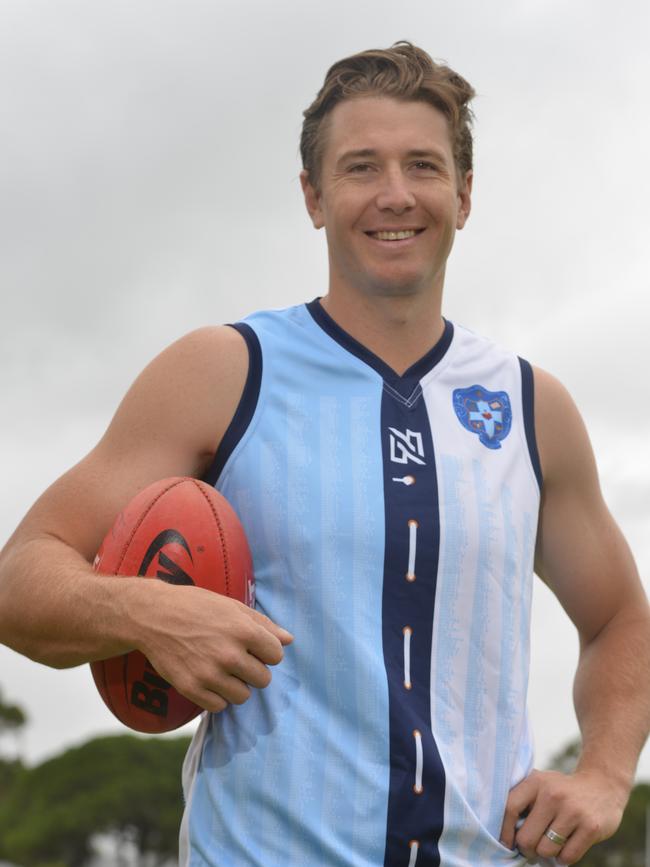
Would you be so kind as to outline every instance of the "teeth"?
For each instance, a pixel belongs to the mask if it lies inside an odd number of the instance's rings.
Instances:
[[[416,235],[416,230],[408,230],[406,231],[382,231],[373,233],[373,236],[380,240],[390,241],[399,240],[410,238]]]

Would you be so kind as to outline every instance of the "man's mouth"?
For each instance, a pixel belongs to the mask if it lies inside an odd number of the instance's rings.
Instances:
[[[409,239],[424,231],[424,229],[410,229],[406,230],[394,230],[372,231],[366,232],[367,235],[381,241],[397,241]]]

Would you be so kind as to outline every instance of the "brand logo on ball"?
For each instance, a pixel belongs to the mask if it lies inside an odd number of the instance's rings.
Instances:
[[[500,449],[502,440],[507,436],[511,429],[512,415],[509,397],[505,391],[492,392],[479,385],[473,385],[464,389],[454,389],[453,394],[453,406],[456,414],[463,427],[472,433],[478,435],[479,441],[489,449]]]
[[[168,692],[171,688],[171,684],[157,674],[151,663],[144,657],[144,668],[141,680],[134,681],[131,688],[130,700],[133,706],[159,717],[167,717],[169,706]]]
[[[194,585],[194,581],[180,565],[169,557],[162,549],[167,545],[176,544],[185,550],[193,564],[193,559],[189,545],[180,532],[171,528],[161,531],[150,544],[141,563],[138,575],[145,576],[156,555],[158,555],[158,566],[156,577],[168,583],[176,585]],[[141,710],[159,717],[167,717],[169,702],[168,695],[171,685],[158,675],[147,659],[143,657],[144,669],[140,679],[133,682],[130,696],[131,704]]]
[[[174,585],[195,585],[193,579],[174,561],[162,550],[166,545],[173,544],[180,545],[187,553],[193,564],[193,559],[189,545],[181,533],[173,529],[167,529],[159,533],[151,543],[144,557],[138,572],[138,576],[144,576],[155,556],[159,554],[158,564],[159,569],[156,573],[156,577]]]

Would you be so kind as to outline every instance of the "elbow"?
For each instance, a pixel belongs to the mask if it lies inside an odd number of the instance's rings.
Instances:
[[[3,596],[0,585],[0,643],[15,652],[37,663],[56,669],[65,669],[75,667],[86,660],[73,652],[69,646],[61,643],[61,636],[49,636],[45,630],[30,622],[29,618],[18,615],[12,607],[4,604]]]

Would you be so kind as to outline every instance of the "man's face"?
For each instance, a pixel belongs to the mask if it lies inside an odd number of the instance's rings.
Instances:
[[[463,227],[470,210],[471,174],[458,183],[446,119],[442,113],[427,103],[399,101],[388,97],[364,97],[342,101],[330,112],[322,164],[320,191],[312,187],[305,172],[300,174],[307,207],[315,228],[325,227],[329,253],[331,291],[361,292],[375,296],[405,296],[442,288],[446,262],[452,247],[455,231]]]

